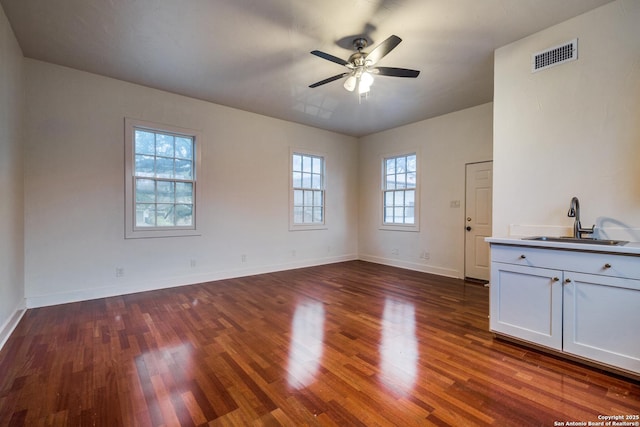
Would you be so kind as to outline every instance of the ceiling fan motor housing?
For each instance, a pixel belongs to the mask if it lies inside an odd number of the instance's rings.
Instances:
[[[366,53],[358,52],[352,54],[347,61],[355,67],[360,67],[365,65],[365,61]]]

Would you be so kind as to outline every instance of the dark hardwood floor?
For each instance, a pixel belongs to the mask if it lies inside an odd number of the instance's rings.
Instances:
[[[640,383],[493,338],[488,329],[488,289],[477,284],[363,262],[348,262],[29,310],[0,354],[0,425],[24,426],[64,425],[73,426],[307,425],[362,426],[389,425],[440,425],[553,426],[568,422],[598,422],[602,416],[631,416],[640,414]]]

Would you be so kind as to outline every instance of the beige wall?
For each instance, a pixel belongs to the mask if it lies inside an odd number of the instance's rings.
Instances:
[[[8,336],[24,307],[24,260],[23,219],[24,215],[23,204],[23,151],[21,134],[23,107],[23,81],[22,72],[23,62],[22,53],[2,8],[0,6],[0,237],[0,348]]]
[[[491,103],[370,136],[362,140],[196,100],[26,58],[27,104],[25,135],[25,195],[26,294],[28,306],[39,306],[323,263],[360,258],[458,277],[463,276],[464,163],[491,160]],[[202,237],[124,240],[123,157],[124,116],[203,131],[201,182],[204,191],[200,214]],[[422,228],[420,233],[381,232],[369,212],[379,193],[371,183],[379,184],[379,155],[403,147],[420,147],[422,159]],[[327,155],[327,230],[288,232],[288,166],[290,146]],[[420,251],[430,251],[430,261],[418,262]],[[390,247],[399,248],[399,258],[387,257]],[[451,200],[462,200],[461,208],[449,208]],[[124,277],[116,277],[116,269],[124,269]]]
[[[574,195],[580,197],[583,226],[596,225],[603,228],[601,236],[640,242],[640,24],[640,2],[633,0],[619,0],[497,50],[495,54],[494,133],[494,212],[493,235],[500,237],[512,235],[565,234],[570,232],[573,220],[567,217],[570,199]],[[578,60],[532,74],[530,70],[530,55],[578,37]]]
[[[357,139],[334,133],[274,119],[38,61],[25,59],[25,68],[28,84],[25,141],[25,160],[26,294],[28,305],[35,306],[91,298],[350,259],[357,258]],[[199,176],[202,195],[199,225],[203,235],[196,237],[124,240],[124,141],[124,116],[203,131],[202,164]],[[290,146],[326,154],[327,173],[327,229],[315,231],[288,231],[289,163]],[[124,268],[124,276],[116,277],[116,268]]]
[[[492,160],[492,103],[482,105],[364,137],[360,140],[359,161],[360,176],[359,181],[360,204],[359,217],[359,255],[361,259],[454,277],[464,277],[464,252],[465,164]],[[418,162],[420,205],[420,232],[381,230],[381,163],[384,156],[404,153],[418,151]],[[451,207],[451,201],[460,201],[460,206],[456,208]],[[429,259],[420,258],[423,252],[429,252]]]

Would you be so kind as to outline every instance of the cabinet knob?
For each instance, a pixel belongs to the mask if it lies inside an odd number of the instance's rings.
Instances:
[[[567,278],[566,280],[565,278],[565,283],[570,283],[573,281],[569,278]]]
[[[612,267],[613,266],[609,263],[606,263],[604,266],[605,269],[608,269]]]
[[[560,279],[557,277],[553,277],[552,280],[554,282],[558,282]]]
[[[520,259],[526,259],[526,257],[523,253],[521,256],[520,254]]]

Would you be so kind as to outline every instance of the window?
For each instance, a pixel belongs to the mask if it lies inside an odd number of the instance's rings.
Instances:
[[[325,161],[323,156],[314,154],[292,152],[291,159],[291,210],[290,229],[303,229],[324,228],[325,220]]]
[[[383,159],[383,189],[382,193],[383,209],[383,226],[401,226],[406,229],[417,229],[417,215],[418,211],[417,198],[417,157],[416,153],[402,155],[389,157]]]
[[[199,138],[197,132],[179,128],[134,120],[125,119],[126,173],[126,213],[125,217],[127,238],[138,237],[162,237],[192,235],[196,234],[196,204],[198,197],[196,178],[199,158]]]

